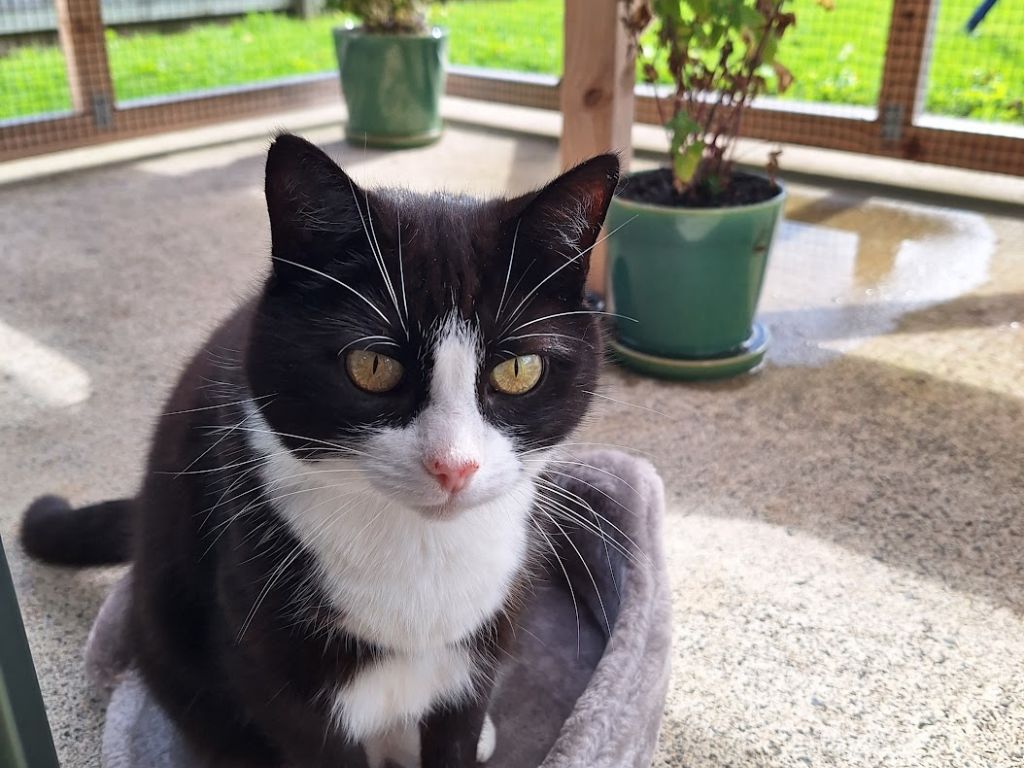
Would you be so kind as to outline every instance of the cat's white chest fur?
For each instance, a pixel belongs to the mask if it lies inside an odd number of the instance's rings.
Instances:
[[[303,464],[262,428],[249,441],[267,459],[261,474],[278,513],[317,560],[321,589],[338,611],[341,630],[389,650],[388,656],[365,668],[345,685],[323,691],[332,699],[335,719],[353,737],[362,741],[385,738],[416,722],[440,702],[456,702],[471,690],[475,673],[471,652],[462,644],[502,607],[527,557],[529,513],[533,500],[533,483],[525,477],[494,499],[447,519],[432,519],[393,501],[372,487],[348,460]]]
[[[395,746],[418,751],[412,744],[417,723],[440,703],[456,703],[471,693],[477,672],[468,640],[502,608],[527,558],[537,459],[527,464],[518,458],[511,437],[483,418],[476,393],[483,346],[476,330],[454,316],[440,325],[434,344],[429,397],[425,408],[404,426],[372,428],[357,449],[335,446],[343,458],[303,463],[283,445],[251,402],[247,409],[247,437],[252,448],[265,459],[260,469],[265,487],[279,515],[316,560],[320,591],[334,604],[341,630],[382,648],[386,653],[341,686],[324,680],[336,724],[371,750],[389,758]],[[429,462],[439,458],[449,463],[473,464],[472,480],[453,497],[427,469]]]
[[[396,505],[366,486],[352,490],[354,497],[344,503],[348,508],[337,514],[338,504],[325,503],[322,495],[337,496],[337,489],[298,494],[285,515],[318,558],[325,590],[341,615],[343,630],[393,650],[402,650],[412,654],[445,647],[465,639],[503,605],[514,578],[523,564],[527,545],[527,515],[532,494],[525,487],[513,496],[528,506],[521,510],[505,498],[464,512],[452,520],[431,520],[414,511]]]
[[[468,652],[462,648],[435,648],[412,652],[399,652],[363,671],[346,685],[337,689],[333,699],[333,713],[336,720],[347,732],[364,741],[408,726],[415,727],[423,713],[436,704],[458,701],[472,685],[473,665]]]

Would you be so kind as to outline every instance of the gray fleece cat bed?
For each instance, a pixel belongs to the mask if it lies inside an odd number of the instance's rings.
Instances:
[[[557,466],[550,479],[566,490],[584,498],[604,519],[600,527],[619,544],[607,545],[585,527],[566,529],[566,536],[552,539],[559,551],[560,567],[552,556],[523,616],[518,634],[521,652],[503,677],[490,711],[497,729],[497,749],[487,765],[493,768],[620,768],[650,766],[658,733],[669,674],[670,610],[667,578],[661,545],[663,490],[661,480],[649,463],[609,449],[583,453]],[[109,594],[91,630],[85,658],[91,679],[109,698],[102,750],[104,768],[213,768],[194,756],[151,695],[132,663],[132,648],[124,630],[129,593],[125,579]]]

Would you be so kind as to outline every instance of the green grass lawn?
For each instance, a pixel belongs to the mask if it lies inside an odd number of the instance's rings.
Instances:
[[[346,20],[343,14],[331,14],[310,21],[262,13],[226,23],[203,23],[177,33],[108,34],[109,58],[119,101],[258,82],[282,77],[328,71],[335,67],[330,29]],[[960,31],[977,0],[942,0],[926,103],[928,112],[1024,124],[1024,9],[1017,0],[1001,0],[972,38]],[[780,58],[798,78],[785,98],[869,106],[876,104],[892,0],[836,0],[836,10],[826,13],[811,0],[793,0],[799,22],[784,44]],[[562,71],[562,0],[458,0],[433,8],[432,20],[451,29],[451,63],[526,72],[555,73]],[[0,120],[70,109],[61,53],[56,47],[33,46],[14,49],[0,58]]]

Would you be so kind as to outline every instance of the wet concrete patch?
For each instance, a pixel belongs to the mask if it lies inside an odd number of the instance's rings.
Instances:
[[[820,364],[859,347],[866,339],[893,332],[904,315],[960,297],[984,284],[989,277],[989,265],[997,247],[991,225],[980,214],[848,195],[838,192],[810,194],[797,190],[791,195],[784,222],[773,250],[760,313],[775,337],[770,359],[777,364]]]

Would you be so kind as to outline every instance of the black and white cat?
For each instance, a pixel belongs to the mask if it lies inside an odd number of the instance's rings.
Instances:
[[[360,188],[320,150],[295,136],[280,135],[267,154],[266,195],[271,225],[273,268],[261,293],[229,318],[188,365],[158,426],[141,490],[136,497],[73,510],[57,496],[38,499],[26,513],[22,536],[27,551],[45,560],[79,565],[133,561],[133,640],[145,681],[194,745],[221,765],[349,768],[392,761],[424,768],[472,766],[492,753],[496,734],[486,715],[491,690],[510,642],[542,529],[535,511],[536,485],[548,455],[581,421],[596,381],[600,348],[598,323],[583,302],[589,255],[618,180],[617,158],[597,156],[529,195],[501,201]]]

